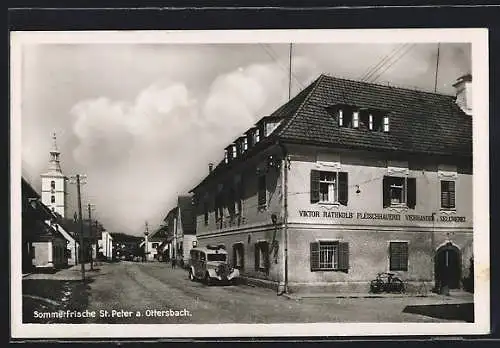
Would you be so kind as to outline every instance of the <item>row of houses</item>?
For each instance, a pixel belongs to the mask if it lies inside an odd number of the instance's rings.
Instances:
[[[176,206],[169,211],[164,218],[161,226],[151,234],[147,233],[144,242],[140,245],[145,249],[146,260],[151,261],[155,260],[169,262],[175,260],[180,266],[187,265],[189,258],[189,251],[196,243],[196,222],[194,209],[191,195],[183,195],[178,197]]]
[[[85,262],[98,258],[105,259],[111,259],[113,254],[112,237],[97,220],[91,221],[87,220],[83,222],[83,247],[81,247],[80,235],[82,227],[76,218],[70,219],[66,218],[67,202],[67,177],[63,175],[59,159],[60,153],[57,147],[55,133],[53,139],[53,145],[50,151],[49,169],[46,173],[41,174],[41,194],[23,177],[21,178],[22,194],[22,273],[27,273],[39,270],[55,270]]]
[[[243,276],[285,291],[326,287],[330,290],[347,291],[365,291],[378,272],[393,272],[411,284],[456,288],[461,287],[469,272],[473,256],[472,75],[467,75],[456,80],[456,96],[374,84],[322,75],[299,94],[271,114],[264,117],[225,148],[223,160],[215,166],[210,165],[207,175],[191,190],[192,198],[170,211],[166,218],[166,240],[155,249],[171,257],[175,253],[173,246],[186,257],[186,242],[173,232],[184,222],[183,210],[188,206],[195,218],[188,225],[190,231],[195,231],[198,245],[226,245],[233,266],[238,268]]]

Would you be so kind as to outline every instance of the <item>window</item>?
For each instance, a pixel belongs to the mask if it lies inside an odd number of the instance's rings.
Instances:
[[[257,144],[260,140],[260,129],[256,129],[254,135],[255,138],[254,143]]]
[[[358,128],[359,126],[359,113],[358,111],[354,111],[353,114],[353,126],[354,128]]]
[[[310,243],[310,263],[311,271],[341,271],[348,272],[349,266],[349,245],[347,242],[333,241],[320,241],[316,242]]]
[[[237,149],[236,145],[232,145],[232,157],[233,159],[237,157]]]
[[[441,208],[446,209],[455,209],[455,181],[448,181],[442,180],[441,183]]]
[[[399,177],[389,176],[384,176],[383,183],[383,207],[406,207],[414,209],[416,205],[416,179],[414,178]]]
[[[225,149],[224,158],[225,163],[227,164],[229,160],[228,155],[228,151],[229,150]]]
[[[257,242],[255,245],[255,270],[258,271],[262,271],[267,272],[269,269],[269,250],[268,243],[264,241],[262,242]]]
[[[244,247],[243,243],[237,243],[233,245],[233,267],[241,270],[244,269]]]
[[[343,111],[344,110],[340,109],[338,111],[338,124],[339,126],[343,126],[344,122],[343,117]]]
[[[390,262],[390,271],[408,271],[408,242],[390,242],[389,252]]]
[[[207,261],[226,261],[226,254],[207,254]]]
[[[383,121],[383,130],[384,132],[388,132],[389,130],[389,118],[388,116],[384,116]]]
[[[244,139],[243,137],[243,151],[249,150],[248,149],[248,140],[246,136]]]
[[[369,114],[369,130],[373,130],[374,128],[373,119],[373,115],[371,114]]]
[[[158,247],[158,243],[152,243],[152,248],[157,249]]]
[[[311,170],[311,203],[338,203],[343,205],[347,205],[348,197],[348,174],[344,172],[325,171]]]
[[[55,181],[51,181],[51,189],[54,190],[55,188]]]
[[[263,175],[258,177],[258,208],[261,209],[266,207],[267,199],[266,177],[267,176]]]
[[[51,203],[55,203],[55,196],[53,195],[51,195]]]

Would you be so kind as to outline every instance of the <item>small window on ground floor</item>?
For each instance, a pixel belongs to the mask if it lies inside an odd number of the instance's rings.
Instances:
[[[262,271],[267,272],[269,269],[269,246],[268,242],[264,241],[260,242],[255,243],[255,270],[258,271]]]
[[[347,242],[335,241],[319,241],[310,243],[310,261],[311,271],[342,271],[347,272],[349,268],[349,245]]]
[[[389,252],[390,262],[390,271],[408,271],[408,242],[390,242]]]
[[[233,266],[238,269],[244,269],[244,247],[243,243],[237,243],[233,245]]]

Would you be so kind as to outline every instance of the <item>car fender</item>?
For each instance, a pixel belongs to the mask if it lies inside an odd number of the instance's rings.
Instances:
[[[237,269],[233,269],[233,270],[228,276],[228,278],[229,280],[237,278],[240,276],[239,270]]]

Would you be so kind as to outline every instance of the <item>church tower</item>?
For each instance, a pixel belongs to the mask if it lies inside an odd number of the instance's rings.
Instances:
[[[63,174],[61,169],[59,157],[60,153],[57,147],[56,137],[56,133],[54,132],[52,137],[53,141],[52,148],[50,151],[50,156],[48,172],[41,174],[42,187],[41,194],[42,203],[44,204],[52,210],[64,217],[66,216],[66,178]]]

